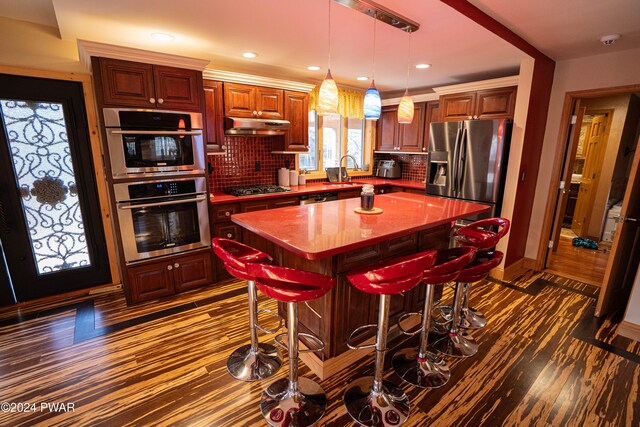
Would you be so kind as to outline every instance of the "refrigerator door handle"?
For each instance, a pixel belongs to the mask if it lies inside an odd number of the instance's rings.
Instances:
[[[461,128],[458,128],[456,135],[456,138],[454,146],[453,163],[451,166],[453,170],[451,176],[452,180],[451,180],[453,188],[453,197],[457,197],[458,195],[457,180],[458,182],[458,174],[459,158],[461,145],[460,145],[462,130]]]
[[[466,161],[466,153],[467,143],[466,139],[467,133],[465,128],[463,128],[460,139],[459,152],[459,156],[457,160],[457,164],[456,171],[457,169],[456,179],[456,197],[460,197],[462,189],[462,183],[464,175],[464,168]]]

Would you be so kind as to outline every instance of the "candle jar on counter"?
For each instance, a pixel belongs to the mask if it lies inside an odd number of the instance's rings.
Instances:
[[[362,189],[361,196],[360,194],[361,200],[361,209],[368,211],[373,209],[374,205],[374,189],[373,185],[369,184],[365,184]]]

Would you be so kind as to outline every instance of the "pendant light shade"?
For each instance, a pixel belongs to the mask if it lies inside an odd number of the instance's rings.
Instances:
[[[371,85],[366,92],[364,98],[364,115],[365,119],[370,120],[375,120],[379,119],[381,112],[381,99],[378,91],[375,87],[375,83],[376,82],[372,81]]]
[[[412,99],[409,95],[408,90],[406,90],[404,95],[401,100],[398,109],[398,123],[407,124],[412,123],[414,114],[414,104]]]
[[[338,89],[336,84],[331,75],[330,69],[320,87],[318,98],[317,114],[322,115],[336,114],[338,110]]]

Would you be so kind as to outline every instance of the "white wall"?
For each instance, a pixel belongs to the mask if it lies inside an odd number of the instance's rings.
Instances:
[[[628,304],[624,319],[624,321],[635,324],[640,326],[640,268],[639,268],[636,275],[630,298]]]
[[[565,95],[567,92],[629,85],[634,84],[640,84],[640,49],[629,50],[557,62],[555,71],[540,166],[525,256],[532,259],[536,259],[542,230],[545,210],[550,187],[556,147],[561,130],[560,124]]]

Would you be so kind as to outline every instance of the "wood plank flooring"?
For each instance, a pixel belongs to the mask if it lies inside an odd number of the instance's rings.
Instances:
[[[0,411],[0,426],[265,426],[258,408],[261,393],[272,380],[286,376],[288,371],[286,363],[274,378],[253,384],[234,381],[226,371],[226,355],[248,341],[245,282],[231,282],[208,289],[190,292],[158,302],[127,308],[121,294],[103,295],[87,301],[71,302],[68,306],[15,316],[5,311],[0,319],[0,402],[36,403],[36,410],[22,413]],[[507,284],[492,279],[473,286],[471,304],[489,316],[488,326],[471,334],[481,343],[478,355],[468,359],[448,359],[453,374],[450,383],[439,389],[424,390],[404,385],[412,404],[408,426],[640,426],[640,343],[616,336],[617,318],[599,319],[592,317],[597,287],[544,273],[529,273]],[[373,354],[351,368],[322,381],[330,403],[320,426],[354,426],[344,409],[342,399],[343,388],[352,379],[373,373]],[[39,407],[41,403],[73,403],[74,411],[64,412]],[[388,358],[397,349],[413,343],[392,341]],[[275,308],[275,302],[260,296],[261,307]],[[387,365],[387,379],[402,384]],[[300,375],[314,377],[304,365]]]
[[[587,283],[598,287],[602,285],[609,255],[610,248],[610,244],[601,244],[598,250],[575,247],[572,244],[572,238],[566,235],[561,235],[559,241],[557,251],[550,253],[546,264],[547,272]]]

